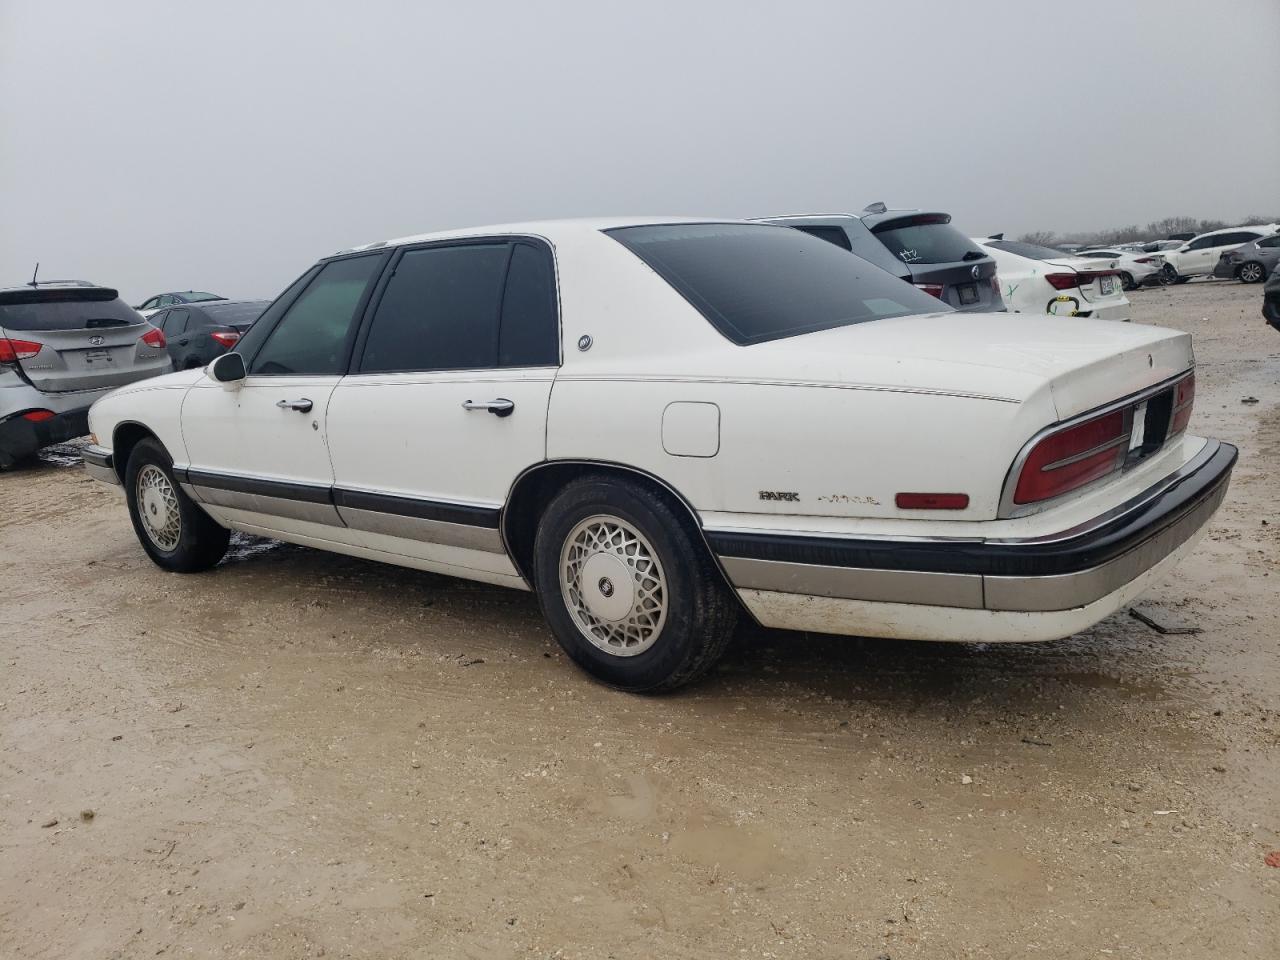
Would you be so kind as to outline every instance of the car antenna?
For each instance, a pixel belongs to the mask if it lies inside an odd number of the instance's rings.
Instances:
[[[39,267],[39,263],[37,260],[33,274],[32,279],[30,282],[30,284],[33,288],[37,286],[37,278]]]

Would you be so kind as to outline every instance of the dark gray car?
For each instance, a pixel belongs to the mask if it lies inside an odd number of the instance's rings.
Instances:
[[[0,290],[0,468],[8,468],[45,446],[87,434],[87,411],[94,401],[116,387],[172,370],[163,335],[120,298],[116,290],[82,282],[36,283]]]
[[[861,214],[838,214],[768,218],[761,221],[794,227],[842,247],[923,290],[957,310],[989,312],[1006,310],[998,285],[995,261],[950,223],[951,215],[941,212],[914,210],[888,210],[882,202],[868,206]]]
[[[1272,270],[1269,278],[1264,287],[1264,300],[1262,313],[1267,323],[1280,333],[1280,265],[1276,265]]]
[[[1248,242],[1222,253],[1213,273],[1214,277],[1231,279],[1235,278],[1247,283],[1263,282],[1280,262],[1280,233]]]
[[[271,301],[222,301],[198,303],[172,307],[158,312],[149,319],[164,332],[175,369],[182,370],[203,367],[236,344],[240,337],[269,305]]]

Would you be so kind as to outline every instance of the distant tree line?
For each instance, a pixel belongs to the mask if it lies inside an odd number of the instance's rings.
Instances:
[[[1050,247],[1064,243],[1075,243],[1095,246],[1165,239],[1175,233],[1189,233],[1198,234],[1237,225],[1273,223],[1280,222],[1280,215],[1251,214],[1234,221],[1227,221],[1215,219],[1199,219],[1187,216],[1174,216],[1151,222],[1144,227],[1135,224],[1092,232],[1076,232],[1032,231],[1017,237],[1021,241]]]

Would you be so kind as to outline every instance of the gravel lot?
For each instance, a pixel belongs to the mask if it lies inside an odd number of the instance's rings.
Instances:
[[[530,596],[245,537],[212,574],[166,575],[145,560],[120,499],[82,475],[72,447],[0,482],[0,957],[829,958],[1269,958],[1280,948],[1280,872],[1265,861],[1280,845],[1280,519],[1275,499],[1280,453],[1280,336],[1261,324],[1259,286],[1199,282],[1132,294],[1137,318],[1193,331],[1201,370],[1193,430],[1237,443],[1242,453],[1227,502],[1198,551],[1138,605],[1159,621],[1200,627],[1201,633],[1163,635],[1122,612],[1087,633],[1054,644],[994,647],[852,640],[744,629],[720,670],[704,685],[658,700],[621,695],[591,683],[559,654]]]

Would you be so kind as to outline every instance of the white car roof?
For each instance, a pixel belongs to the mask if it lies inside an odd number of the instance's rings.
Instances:
[[[1215,236],[1221,234],[1237,232],[1243,230],[1259,231],[1265,234],[1274,232],[1278,229],[1276,224],[1250,224],[1224,228],[1200,234],[1185,242],[1189,243],[1202,237]]]
[[[607,217],[558,219],[477,226],[425,233],[370,243],[338,251],[343,254],[428,241],[511,234],[538,236],[554,243],[558,238],[568,239],[619,227],[690,223],[749,223],[750,221],[719,217],[659,216],[619,216]]]

